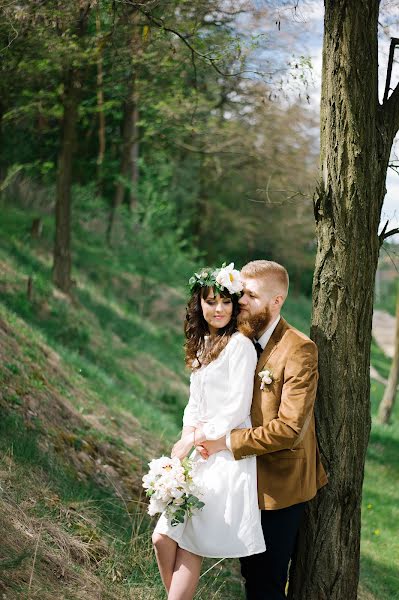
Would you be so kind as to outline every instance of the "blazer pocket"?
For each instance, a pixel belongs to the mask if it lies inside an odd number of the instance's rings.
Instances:
[[[291,450],[290,449],[286,449],[271,453],[267,455],[270,459],[274,460],[287,459],[305,459],[305,448],[296,448]]]

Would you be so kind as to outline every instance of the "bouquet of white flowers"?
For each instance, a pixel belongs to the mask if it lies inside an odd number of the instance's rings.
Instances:
[[[171,519],[171,525],[174,526],[184,522],[185,516],[191,517],[194,511],[203,507],[204,505],[197,496],[200,492],[195,480],[195,468],[192,462],[189,458],[185,458],[182,462],[177,458],[171,458],[164,456],[153,460],[149,464],[149,472],[142,478],[143,482],[143,486],[146,490],[146,494],[150,499],[148,510],[148,514],[152,516],[158,513],[165,511],[166,516]]]

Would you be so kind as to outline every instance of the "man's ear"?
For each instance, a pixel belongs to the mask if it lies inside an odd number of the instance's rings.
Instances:
[[[277,308],[277,306],[281,308],[284,302],[284,298],[283,295],[277,295],[274,299],[274,304]]]

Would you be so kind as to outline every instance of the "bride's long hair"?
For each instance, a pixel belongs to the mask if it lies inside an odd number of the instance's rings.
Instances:
[[[211,341],[206,342],[205,338],[209,333],[208,324],[204,318],[201,303],[201,298],[206,300],[212,288],[204,286],[196,289],[192,294],[187,306],[184,327],[184,331],[186,339],[185,346],[185,363],[190,369],[195,370],[215,360],[226,346],[232,336],[237,330],[237,319],[240,309],[238,302],[239,298],[237,294],[231,294],[226,290],[219,294],[223,297],[231,299],[233,306],[232,316],[228,324],[224,327],[219,329],[216,336]]]

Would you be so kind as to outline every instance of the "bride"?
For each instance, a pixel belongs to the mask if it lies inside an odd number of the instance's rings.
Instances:
[[[227,434],[233,429],[250,427],[250,411],[257,356],[253,343],[237,330],[238,302],[242,286],[233,264],[216,270],[207,269],[195,274],[190,280],[191,297],[188,304],[185,326],[185,351],[186,363],[192,371],[189,400],[184,413],[181,439],[174,446],[172,455],[182,459],[189,454],[191,449],[206,440],[217,439]],[[177,526],[172,526],[166,515],[162,514],[155,528],[152,538],[161,577],[168,594],[168,600],[192,600],[199,580],[202,557],[222,558],[241,557],[264,552],[265,548],[258,505],[255,456],[236,461],[230,451],[224,450],[206,460],[196,451],[193,460],[197,463],[196,474],[203,491],[201,499],[205,504],[203,509]]]

